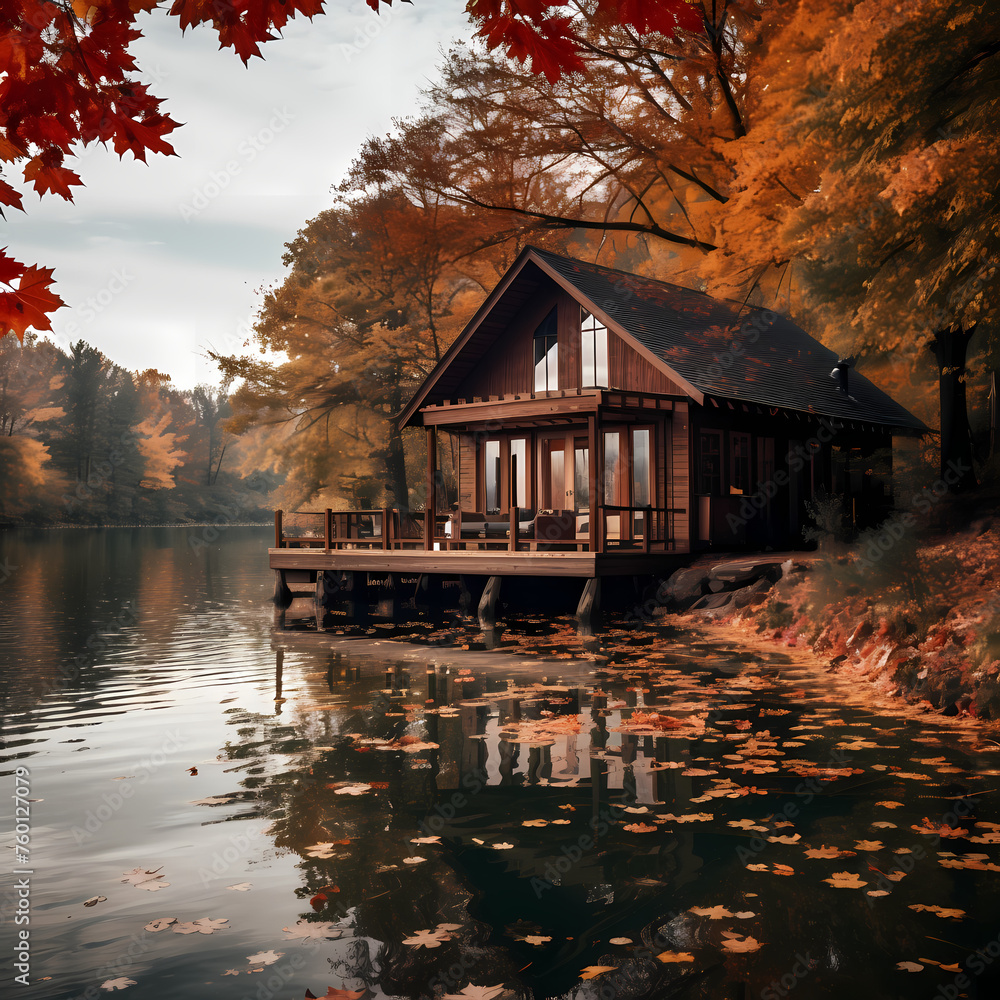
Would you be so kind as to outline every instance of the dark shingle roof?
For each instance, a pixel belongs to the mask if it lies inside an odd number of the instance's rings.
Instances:
[[[528,252],[563,278],[605,315],[700,392],[712,396],[916,431],[927,431],[923,423],[858,372],[850,370],[847,396],[830,375],[839,357],[785,317],[757,309],[742,310],[738,319],[734,308],[703,293],[661,281],[595,265],[532,247]],[[746,322],[757,318],[762,333]]]

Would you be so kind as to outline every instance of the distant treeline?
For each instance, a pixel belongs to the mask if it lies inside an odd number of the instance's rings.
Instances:
[[[154,370],[130,373],[81,340],[66,351],[29,333],[22,346],[13,336],[0,339],[0,524],[142,524],[211,521],[221,509],[240,509],[242,521],[267,520],[271,509],[268,495],[277,484],[270,473],[237,474],[241,442],[223,429],[230,414],[228,385],[181,390],[171,387],[169,377]]]

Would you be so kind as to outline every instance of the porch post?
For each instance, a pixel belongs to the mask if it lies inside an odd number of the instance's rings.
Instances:
[[[590,500],[589,533],[588,548],[590,552],[596,552],[598,543],[598,527],[597,523],[598,511],[597,478],[598,457],[597,452],[597,434],[596,429],[597,417],[596,413],[588,415],[588,453],[590,457],[588,473],[588,492]]]
[[[436,502],[435,490],[436,474],[436,432],[434,426],[428,426],[426,430],[427,436],[427,468],[424,537],[424,547],[426,551],[432,550],[436,512],[435,508]]]

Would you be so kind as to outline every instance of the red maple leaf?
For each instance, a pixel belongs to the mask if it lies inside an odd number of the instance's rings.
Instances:
[[[33,266],[25,267],[0,252],[0,277],[10,286],[16,276],[19,284],[16,290],[0,293],[0,329],[3,335],[12,332],[23,342],[24,333],[30,327],[40,330],[52,330],[48,315],[65,304],[59,297],[49,290],[52,280],[52,269]],[[19,278],[16,272],[17,267],[22,269]]]
[[[35,189],[40,196],[50,192],[58,194],[68,201],[72,201],[71,186],[82,185],[82,180],[75,172],[56,163],[46,163],[45,159],[52,159],[43,153],[32,158],[25,166],[23,171],[25,180],[33,183]]]

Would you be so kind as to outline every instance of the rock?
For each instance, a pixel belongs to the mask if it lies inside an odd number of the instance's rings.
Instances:
[[[730,605],[739,591],[733,592],[716,593],[703,596],[699,599],[691,606],[690,610],[704,611],[709,610],[720,610]]]
[[[701,597],[708,582],[708,576],[704,568],[690,567],[675,571],[667,581],[664,590],[664,596],[669,600],[679,603],[685,603]]]

